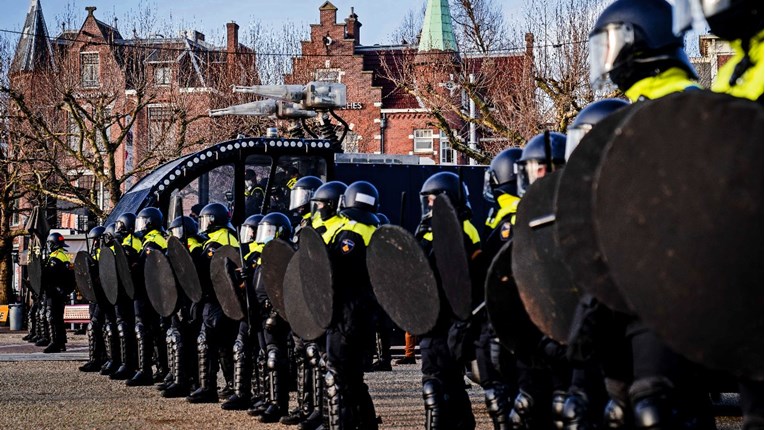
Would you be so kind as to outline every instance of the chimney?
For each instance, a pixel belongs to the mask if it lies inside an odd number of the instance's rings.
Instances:
[[[88,16],[93,16],[94,11],[98,8],[94,6],[89,6],[85,8],[88,13]]]
[[[236,23],[232,21],[226,25],[227,29],[227,53],[232,54],[227,56],[227,61],[231,63],[235,62],[235,54],[239,51],[238,33],[239,27]]]
[[[321,26],[334,26],[337,22],[337,9],[331,2],[327,1],[319,8],[320,12],[320,22]]]
[[[533,33],[527,32],[529,33],[525,33],[526,51],[526,55],[532,57],[533,57],[534,37]]]
[[[354,9],[355,8],[351,7],[351,12],[348,18],[345,19],[345,39],[354,39],[354,45],[360,45],[360,28],[362,25],[358,20],[358,16],[354,13]]]

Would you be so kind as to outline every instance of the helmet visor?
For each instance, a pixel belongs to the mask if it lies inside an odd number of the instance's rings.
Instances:
[[[257,230],[251,226],[245,225],[240,228],[239,236],[240,242],[244,244],[254,242]]]
[[[211,225],[213,224],[214,218],[212,215],[202,215],[199,219],[199,225],[200,231],[202,231],[206,232]]]
[[[150,223],[150,218],[146,217],[137,217],[135,223],[135,230],[139,232],[141,232],[145,231],[148,227]],[[117,231],[123,231],[121,230],[117,229],[119,230]]]
[[[590,35],[589,40],[590,82],[593,88],[598,89],[602,88],[608,80],[608,73],[619,65],[618,60],[623,49],[628,46],[634,43],[634,30],[630,24],[609,24],[605,28],[598,32]]]
[[[571,154],[574,150],[579,144],[583,138],[592,128],[591,124],[583,124],[576,127],[569,127],[567,130],[567,134],[565,152],[565,159],[567,162]]]
[[[484,180],[483,195],[484,199],[490,202],[495,202],[495,198],[493,194],[493,190],[492,183],[495,183],[494,177],[494,173],[492,169],[487,169],[484,175]]]
[[[115,230],[121,232],[128,232],[128,230],[126,225],[123,221],[119,221],[119,220],[115,222]]]
[[[290,191],[290,199],[289,210],[294,210],[309,203],[312,196],[315,190],[304,188],[295,188]]]
[[[259,224],[257,230],[255,240],[256,243],[262,243],[264,244],[272,240],[277,236],[278,228],[276,225],[268,224]]]
[[[422,215],[421,219],[424,220],[432,217],[433,211],[433,205],[436,198],[436,194],[426,194],[421,196],[421,209]]]
[[[182,225],[181,226],[173,227],[169,229],[170,234],[175,237],[179,239],[183,239],[184,237],[184,229]]]

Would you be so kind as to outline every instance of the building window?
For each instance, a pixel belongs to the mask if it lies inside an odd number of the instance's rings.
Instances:
[[[171,84],[171,77],[172,75],[170,67],[157,67],[154,72],[155,82],[155,86],[167,86]]]
[[[315,74],[315,80],[325,82],[342,82],[342,76],[344,73],[341,69],[335,68],[327,68],[323,69],[316,69]]]
[[[456,164],[457,151],[452,148],[447,135],[442,131],[441,132],[439,137],[440,139],[440,164]]]
[[[148,108],[148,125],[149,129],[148,138],[147,151],[162,156],[173,156],[176,142],[175,127],[173,116],[172,108],[168,106],[153,106]]]
[[[81,53],[81,83],[83,88],[99,88],[99,53]]]
[[[434,141],[433,131],[430,129],[419,129],[414,131],[414,152],[418,153],[433,152],[433,139]]]

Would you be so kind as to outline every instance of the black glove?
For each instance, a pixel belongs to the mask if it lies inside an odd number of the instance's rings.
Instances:
[[[577,307],[569,335],[567,357],[571,362],[582,363],[589,361],[596,355],[597,348],[609,326],[613,323],[611,311],[592,296],[586,295],[580,301]]]
[[[545,360],[551,363],[562,362],[566,362],[566,346],[558,342],[551,338],[544,336],[539,343],[538,348]]]
[[[455,321],[449,329],[447,343],[449,349],[454,359],[461,363],[467,363],[475,359],[475,344],[476,336],[473,324],[469,321]]]

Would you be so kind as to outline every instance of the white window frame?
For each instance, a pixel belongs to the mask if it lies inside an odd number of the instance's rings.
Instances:
[[[80,52],[80,66],[81,86],[84,88],[100,88],[100,57],[98,52]],[[86,60],[92,59],[95,58],[95,62]]]
[[[415,129],[413,132],[413,153],[428,153],[432,154],[434,148],[433,144],[435,137],[432,129]],[[430,144],[427,148],[422,146]]]
[[[172,81],[172,68],[165,66],[159,66],[154,68],[154,80],[155,86],[170,86]]]
[[[440,153],[439,160],[440,164],[445,165],[452,165],[457,164],[457,151],[452,148],[447,135],[442,131],[440,131],[439,139]],[[451,161],[448,161],[449,157],[451,157]]]

